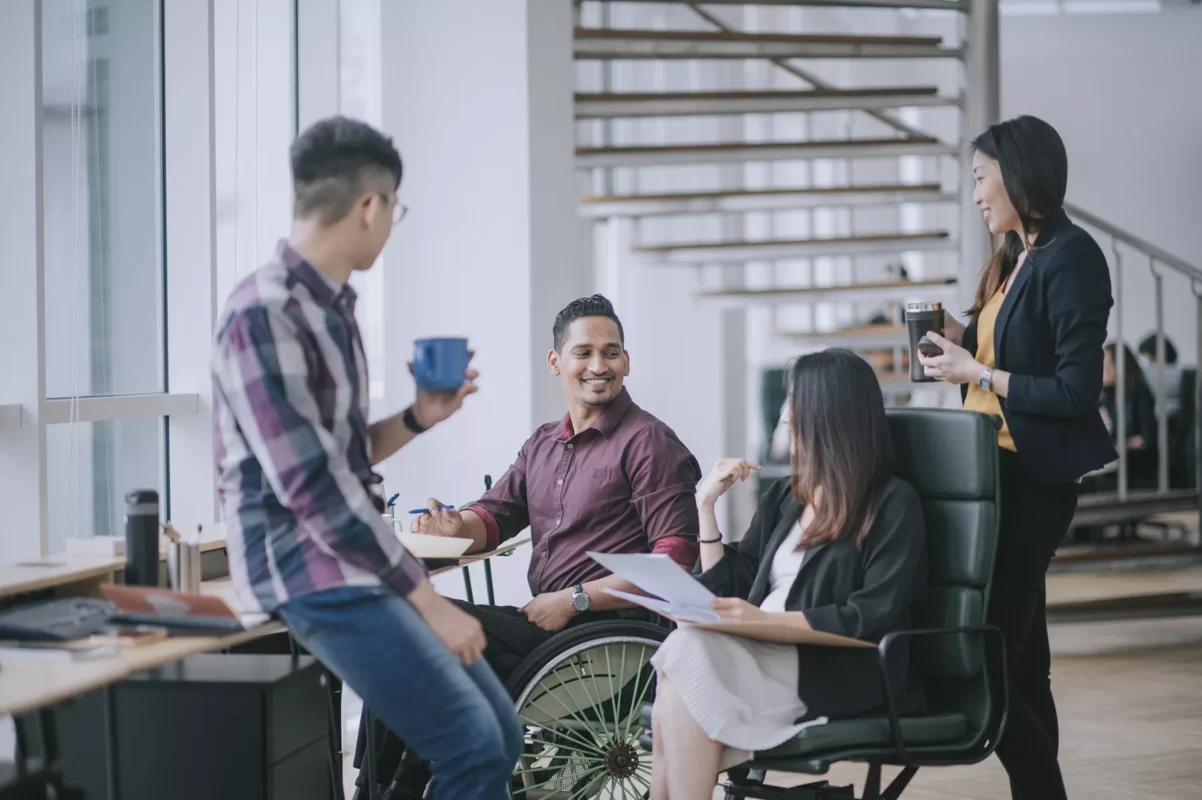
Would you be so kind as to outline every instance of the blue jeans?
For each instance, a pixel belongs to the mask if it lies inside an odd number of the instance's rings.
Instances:
[[[282,605],[278,611],[294,635],[313,655],[363,698],[366,707],[404,740],[420,758],[430,764],[432,776],[428,797],[434,800],[504,800],[509,797],[509,779],[521,752],[523,736],[511,698],[483,658],[465,668],[450,652],[407,601],[383,587],[346,587],[301,596]]]

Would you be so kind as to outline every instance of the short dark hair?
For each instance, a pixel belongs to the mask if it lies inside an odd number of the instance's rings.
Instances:
[[[556,352],[561,352],[566,340],[568,330],[573,322],[578,319],[588,317],[604,317],[610,319],[617,325],[620,341],[624,347],[624,329],[614,310],[612,303],[602,295],[595,294],[589,297],[580,298],[571,302],[557,314],[553,327],[553,336],[554,348]]]
[[[353,206],[365,192],[377,187],[382,192],[399,187],[402,175],[401,157],[390,139],[366,123],[340,116],[335,116],[315,122],[295,140],[290,149],[290,156],[294,195],[294,217],[300,219],[316,216],[323,225],[333,224],[347,215]]]
[[[1150,389],[1147,379],[1134,353],[1128,345],[1123,342],[1124,378],[1123,396],[1133,396],[1141,387]],[[1111,356],[1112,360],[1117,358],[1117,349],[1115,341],[1104,345],[1104,350]],[[1118,365],[1115,359],[1116,378]]]
[[[1157,338],[1154,332],[1144,337],[1138,345],[1138,352],[1147,358],[1155,360],[1157,353]],[[1164,339],[1165,363],[1169,365],[1177,364],[1178,354],[1176,349],[1169,337],[1165,336]]]

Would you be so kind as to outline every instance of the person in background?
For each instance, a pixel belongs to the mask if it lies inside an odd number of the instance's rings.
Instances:
[[[522,748],[523,734],[507,692],[481,656],[486,642],[479,622],[436,593],[421,562],[406,551],[382,516],[384,507],[373,466],[458,410],[475,388],[476,372],[469,370],[459,391],[444,394],[418,393],[416,402],[400,414],[369,425],[366,362],[354,314],[356,296],[348,281],[353,272],[371,269],[404,210],[397,197],[403,165],[390,140],[366,124],[342,118],[319,121],[300,135],[290,149],[295,202],[290,238],[280,242],[275,258],[236,286],[219,320],[212,362],[216,469],[225,518],[230,575],[245,607],[279,614],[299,641],[436,768],[429,797],[441,800],[501,800],[508,797],[509,776]]]
[[[1129,347],[1123,345],[1125,375],[1123,387],[1118,386],[1118,371],[1115,357],[1116,345],[1112,342],[1104,347],[1102,389],[1100,412],[1113,441],[1117,443],[1118,429],[1118,402],[1124,403],[1128,485],[1132,488],[1154,488],[1157,483],[1158,459],[1158,425],[1154,396],[1136,357]]]
[[[1043,120],[1027,115],[991,126],[972,142],[973,198],[991,234],[1005,238],[982,271],[966,328],[948,313],[944,335],[928,334],[944,351],[941,356],[919,356],[926,375],[961,386],[964,408],[1002,418],[998,440],[1001,477],[1000,530],[987,620],[1003,632],[1011,682],[1011,709],[997,752],[1010,778],[1014,800],[1061,800],[1067,796],[1058,760],[1059,726],[1050,683],[1051,658],[1047,632],[1045,578],[1052,556],[1074,520],[1080,477],[1113,461],[1117,455],[1097,409],[1103,378],[1103,351],[1112,299],[1109,269],[1103,251],[1086,231],[1071,222],[1063,209],[1068,174],[1068,158],[1059,134]]]
[[[790,372],[791,474],[768,489],[746,534],[737,544],[723,545],[714,503],[738,480],[745,480],[760,466],[740,459],[720,459],[696,491],[701,534],[701,580],[717,597],[713,606],[722,619],[771,622],[871,641],[908,626],[925,595],[927,572],[925,524],[916,490],[896,476],[890,431],[877,378],[865,360],[846,350],[829,350],[799,357]],[[820,717],[843,718],[878,712],[886,703],[874,649],[807,647],[765,642],[682,626],[672,633],[651,659],[659,677],[652,718],[653,762],[651,800],[707,800],[712,797],[718,773],[749,759],[753,753],[780,745]],[[898,650],[887,666],[899,713],[918,713],[925,709],[925,696],[905,650]]]
[[[560,381],[568,409],[563,419],[540,426],[523,445],[511,467],[484,497],[460,510],[443,507],[439,500],[430,498],[427,512],[413,520],[413,532],[472,539],[469,552],[490,551],[529,528],[533,542],[528,578],[532,599],[521,608],[459,604],[482,622],[487,638],[485,657],[503,680],[542,643],[569,626],[618,616],[649,620],[655,616],[605,592],[606,587],[637,593],[638,588],[613,575],[586,554],[591,550],[609,553],[663,553],[691,572],[698,558],[698,520],[694,492],[702,473],[696,459],[668,426],[635,404],[623,382],[631,369],[622,326],[611,303],[600,294],[573,301],[558,314],[552,327],[552,348],[547,355],[548,371]],[[422,764],[406,755],[403,770],[397,779],[396,798],[421,797],[425,779]],[[385,781],[392,776],[404,747],[403,741],[383,731],[380,763]]]
[[[1165,412],[1171,421],[1180,411],[1181,399],[1181,368],[1178,364],[1178,352],[1172,341],[1166,335],[1164,338]],[[1147,384],[1155,396],[1157,392],[1159,368],[1157,354],[1157,339],[1155,331],[1144,337],[1138,344],[1138,353],[1144,360],[1144,373]]]

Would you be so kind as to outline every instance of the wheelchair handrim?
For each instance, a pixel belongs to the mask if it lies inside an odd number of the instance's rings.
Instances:
[[[654,670],[648,662],[662,641],[644,636],[616,634],[579,643],[550,660],[528,681],[515,703],[528,734],[527,748],[515,771],[514,800],[583,800],[598,797],[621,798],[646,796],[650,788],[650,756],[638,742],[644,731],[640,711],[654,689]]]

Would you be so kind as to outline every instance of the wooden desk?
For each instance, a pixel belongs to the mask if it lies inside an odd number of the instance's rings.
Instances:
[[[191,655],[224,649],[285,630],[283,623],[272,620],[244,631],[220,636],[177,636],[159,642],[123,649],[114,655],[72,659],[53,657],[0,657],[0,715],[26,713],[121,680],[134,673],[173,662]],[[9,596],[53,588],[63,588],[77,594],[112,580],[112,573],[124,567],[124,560],[92,555],[68,554],[48,560],[48,564],[0,566],[0,596]],[[468,555],[456,564],[432,571],[432,575],[442,574],[513,551],[529,542],[529,538],[511,541],[491,552]],[[203,582],[201,592],[220,597],[234,609],[238,606],[231,579],[227,577]]]
[[[521,546],[529,543],[532,539],[528,538],[513,540],[491,551],[466,555],[460,559],[458,564],[438,569],[431,572],[432,575],[439,575],[452,570],[469,566],[474,563],[483,562],[496,556],[504,556],[511,553]]]
[[[228,648],[264,636],[286,630],[280,622],[272,620],[244,631],[218,636],[178,636],[149,644],[124,648],[114,655],[79,658],[60,658],[56,656],[0,657],[0,714],[23,714],[116,682],[137,672],[167,664],[192,655]],[[228,598],[232,597],[232,586],[228,578],[202,584],[202,592]]]
[[[79,554],[63,554],[48,558],[44,561],[32,561],[0,566],[0,598],[50,589],[79,589],[75,594],[93,594],[86,589],[111,581],[114,573],[125,568],[125,560],[106,556]]]

